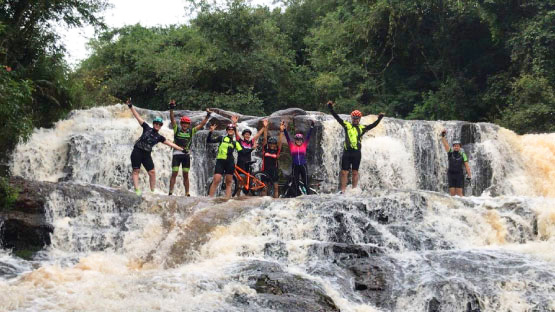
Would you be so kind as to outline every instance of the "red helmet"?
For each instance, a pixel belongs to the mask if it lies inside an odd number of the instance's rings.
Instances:
[[[352,117],[356,117],[360,118],[362,117],[362,113],[358,110],[353,110],[355,111],[352,111],[351,115]]]
[[[191,119],[190,118],[186,116],[182,116],[180,120],[180,122],[185,123],[191,123]]]

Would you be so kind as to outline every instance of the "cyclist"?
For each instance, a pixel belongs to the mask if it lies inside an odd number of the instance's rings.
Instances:
[[[359,110],[355,110],[351,113],[352,123],[342,120],[337,113],[333,110],[334,102],[328,100],[327,105],[332,115],[344,129],[345,133],[344,151],[341,162],[341,173],[340,177],[341,187],[340,194],[344,193],[346,188],[348,173],[349,169],[352,169],[352,188],[356,188],[358,183],[359,177],[358,171],[361,159],[361,146],[362,136],[367,132],[377,126],[384,116],[384,113],[379,113],[378,118],[375,122],[369,125],[359,125],[362,114]]]
[[[218,125],[214,124],[210,126],[210,130],[207,139],[207,143],[219,143],[213,180],[209,192],[209,196],[213,197],[220,182],[223,176],[225,176],[226,190],[226,198],[231,198],[231,187],[235,165],[233,153],[234,150],[241,151],[242,149],[241,145],[235,140],[235,126],[232,124],[228,124],[226,128],[226,135],[215,138],[211,138],[214,131]]]
[[[267,175],[269,179],[268,184],[273,184],[273,197],[278,199],[279,195],[279,186],[278,182],[279,176],[279,165],[278,161],[281,150],[283,139],[283,133],[285,129],[284,123],[282,120],[280,127],[280,134],[278,140],[274,137],[268,137],[268,126],[269,122],[265,119],[263,122],[264,137],[263,141],[262,156],[262,171]],[[265,190],[261,193],[265,196],[267,195],[267,191]]]
[[[183,148],[183,151],[173,150],[172,163],[172,174],[170,180],[169,195],[172,195],[176,181],[180,166],[182,167],[183,177],[183,181],[186,193],[186,196],[190,196],[189,191],[189,175],[188,175],[190,168],[190,149],[193,135],[199,130],[202,129],[210,118],[211,113],[207,108],[205,117],[196,127],[191,127],[191,119],[187,116],[182,116],[180,120],[180,127],[177,125],[174,114],[174,110],[176,106],[175,100],[170,100],[170,118],[171,124],[174,134],[174,140],[175,144]]]
[[[238,152],[237,166],[247,172],[250,172],[250,167],[249,163],[252,159],[251,157],[252,151],[257,148],[257,142],[260,135],[264,132],[264,128],[261,128],[251,139],[252,132],[248,129],[244,129],[241,134],[242,138],[238,133],[236,125],[239,119],[236,115],[231,117],[232,122],[235,127],[235,134],[237,142],[242,146],[242,150]],[[242,189],[243,185],[238,186]],[[237,196],[241,195],[238,191]]]
[[[298,193],[299,188],[297,184],[300,178],[304,185],[304,192],[306,195],[306,189],[308,189],[308,173],[306,157],[307,148],[314,126],[314,121],[311,121],[311,125],[309,130],[305,137],[301,132],[297,132],[294,138],[294,142],[291,141],[286,128],[284,130],[285,137],[289,146],[290,151],[292,158],[292,167],[293,189],[295,193],[290,195],[297,196],[302,194]]]
[[[149,178],[150,189],[153,193],[155,189],[155,175],[154,164],[151,155],[152,147],[161,142],[179,151],[183,151],[183,148],[164,138],[159,132],[164,122],[160,116],[153,119],[153,126],[152,128],[142,119],[133,106],[130,98],[126,103],[139,124],[143,128],[143,132],[139,139],[135,142],[133,150],[131,154],[131,161],[133,170],[132,177],[135,193],[140,196],[142,193],[139,187],[139,175],[141,163],[148,172]]]
[[[453,141],[452,148],[450,148],[446,138],[446,130],[441,131],[441,139],[446,152],[448,153],[448,182],[449,192],[451,196],[463,196],[464,179],[463,166],[466,170],[467,175],[466,180],[470,183],[471,177],[471,173],[467,155],[461,149],[461,142],[457,140]]]

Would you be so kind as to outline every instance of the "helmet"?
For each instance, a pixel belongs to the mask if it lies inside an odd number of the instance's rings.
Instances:
[[[351,117],[356,117],[360,118],[362,117],[362,113],[358,110],[355,110],[351,112]]]
[[[242,135],[245,135],[245,133],[250,133],[248,134],[252,135],[252,131],[248,129],[244,129],[242,132]]]
[[[190,118],[186,116],[182,116],[180,120],[181,123],[191,123],[191,119]]]
[[[304,140],[304,137],[302,133],[297,133],[295,136],[296,141],[297,139]]]
[[[268,144],[277,144],[277,139],[274,137],[270,137],[268,140]]]
[[[460,140],[454,140],[452,143],[452,145],[459,144],[457,145],[462,145]]]
[[[163,119],[160,117],[156,117],[153,119],[153,123],[158,123],[163,124]]]
[[[226,131],[229,130],[235,130],[235,126],[232,124],[228,124],[226,127]]]

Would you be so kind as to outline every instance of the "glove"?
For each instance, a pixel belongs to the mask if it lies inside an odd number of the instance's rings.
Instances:
[[[130,109],[132,106],[131,99],[128,99],[126,102],[126,103]]]
[[[175,101],[173,101],[169,103],[169,107],[172,111],[173,110],[176,108],[176,105]]]
[[[209,118],[211,116],[211,112],[209,111],[207,111],[206,116],[206,118]]]
[[[465,178],[466,182],[470,183],[471,181],[471,177],[468,176]]]
[[[441,136],[444,137],[446,136],[446,130],[444,130],[441,132]]]

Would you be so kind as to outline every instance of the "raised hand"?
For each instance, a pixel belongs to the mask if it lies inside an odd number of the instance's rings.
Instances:
[[[332,107],[336,104],[332,101],[330,99],[327,103],[327,106]]]
[[[210,108],[206,108],[206,114],[207,112],[206,116],[207,118],[210,117],[210,116],[212,112],[208,109]]]
[[[311,123],[310,124],[312,129],[315,125],[315,124],[314,120],[311,120]]]
[[[263,119],[262,121],[264,129],[265,128],[267,128],[269,123],[267,119]]]
[[[284,122],[282,119],[280,126],[280,131],[281,131],[283,132],[286,128],[285,120]]]
[[[443,131],[442,129],[441,136],[444,137],[445,137],[447,132],[447,131],[445,128]]]
[[[209,128],[209,131],[212,132],[213,131],[217,128],[217,124],[211,124]]]
[[[172,108],[172,110],[176,108],[176,102],[173,98],[171,101],[170,99],[169,106],[171,110]]]
[[[128,98],[126,102],[126,103],[130,109],[132,107],[131,98]]]
[[[385,115],[385,113],[381,112],[377,115],[380,117],[384,117]]]
[[[237,115],[233,115],[232,117],[231,115],[231,120],[233,124],[237,124],[239,117]]]

